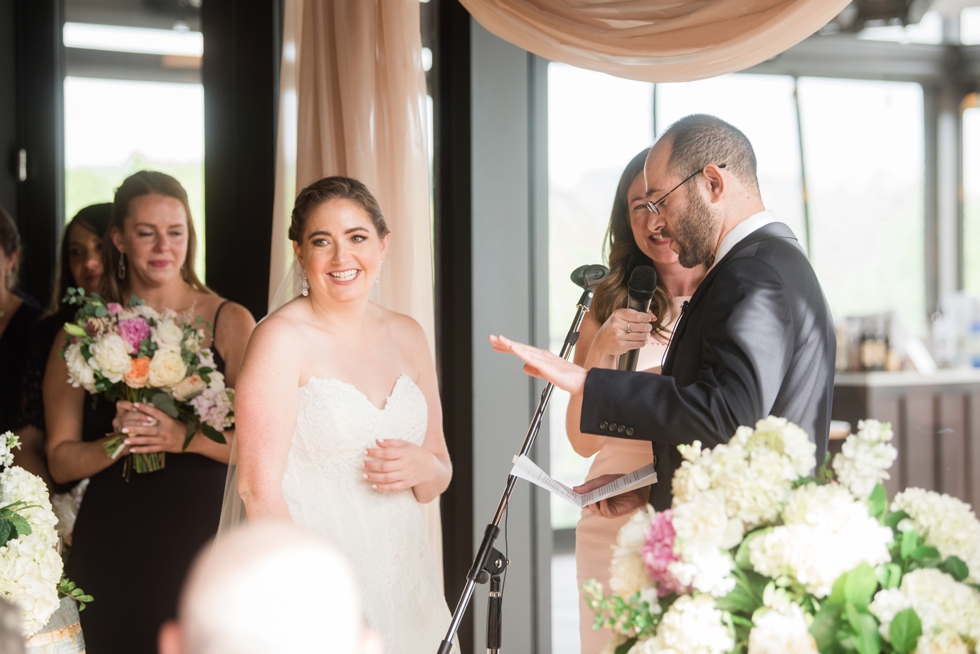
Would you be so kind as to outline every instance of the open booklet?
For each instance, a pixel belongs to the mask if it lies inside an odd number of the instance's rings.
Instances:
[[[625,475],[605,485],[584,494],[579,494],[567,486],[555,480],[526,456],[514,456],[514,466],[510,474],[530,482],[581,508],[608,498],[640,487],[647,486],[657,482],[657,474],[652,463]]]

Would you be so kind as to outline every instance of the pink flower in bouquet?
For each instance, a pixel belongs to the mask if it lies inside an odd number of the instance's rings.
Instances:
[[[131,349],[132,353],[138,350],[141,342],[150,336],[151,331],[148,323],[143,317],[135,317],[118,320],[117,328],[119,334]]]
[[[110,328],[108,319],[90,318],[85,324],[85,331],[90,338],[94,339],[108,332]]]
[[[655,514],[648,529],[645,534],[645,542],[641,550],[641,556],[652,579],[656,583],[658,597],[664,597],[672,593],[681,593],[686,589],[668,570],[671,563],[679,560],[674,551],[675,533],[672,522],[672,511],[669,510]]]
[[[113,302],[107,303],[107,311],[110,316],[115,316],[119,314],[124,310],[121,304]]]
[[[229,418],[233,408],[233,397],[226,389],[218,390],[207,389],[189,401],[194,408],[201,422],[210,425],[220,432],[230,428],[233,423]]]

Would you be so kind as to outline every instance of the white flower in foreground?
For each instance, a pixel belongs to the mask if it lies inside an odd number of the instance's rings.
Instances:
[[[79,341],[68,346],[65,352],[65,359],[69,375],[68,381],[75,387],[81,387],[90,393],[96,393],[94,370],[85,358],[81,350],[83,346]]]
[[[0,434],[0,466],[9,467],[13,465],[13,449],[20,449],[20,444],[19,437],[9,431]]]
[[[700,442],[678,448],[685,459],[672,481],[675,506],[693,500],[701,493],[715,489],[724,489],[727,515],[731,518],[740,520],[747,531],[774,521],[792,488],[792,484],[798,477],[810,474],[814,466],[815,446],[804,431],[783,419],[770,417],[757,423],[756,428],[739,427],[729,444],[716,445],[713,449],[702,451]]]
[[[58,607],[60,602],[57,589],[63,570],[62,560],[50,543],[45,542],[36,534],[29,534],[10,541],[0,549],[0,596],[21,608],[23,615],[22,625],[25,636],[32,635],[41,629]]]
[[[880,620],[880,634],[890,643],[890,625],[898,613],[909,608],[914,609],[922,624],[923,638],[933,642],[919,643],[918,652],[933,651],[948,651],[937,649],[938,644],[949,641],[949,635],[943,636],[942,632],[950,632],[975,647],[980,645],[980,592],[936,569],[914,570],[904,575],[900,588],[878,591],[868,609]]]
[[[834,457],[832,465],[839,483],[847,487],[859,499],[866,500],[879,482],[890,477],[887,472],[897,457],[897,450],[889,443],[894,438],[890,423],[881,423],[875,420],[865,420],[858,423],[858,432],[848,436],[842,446],[841,452]]]
[[[159,348],[154,354],[149,364],[149,384],[155,388],[169,388],[179,383],[187,375],[187,367],[181,356],[181,351],[177,348]]]
[[[916,488],[909,488],[896,496],[892,506],[892,511],[904,511],[910,516],[913,528],[924,538],[926,544],[936,547],[944,559],[954,555],[964,561],[969,569],[968,581],[972,583],[980,583],[980,523],[969,505],[948,495]]]
[[[643,643],[643,649],[637,650],[643,654],[665,654],[675,652],[679,654],[723,654],[730,651],[735,645],[723,620],[722,612],[716,607],[714,599],[708,595],[699,595],[695,597],[684,595],[674,602],[664,615],[654,637]]]
[[[649,528],[653,511],[652,507],[648,506],[635,513],[619,531],[611,562],[609,587],[612,591],[624,598],[654,586],[640,554],[645,541],[645,532]]]
[[[157,322],[156,327],[153,333],[153,340],[161,347],[179,348],[184,337],[184,330],[172,319],[165,319]]]
[[[736,581],[731,572],[733,563],[727,550],[738,545],[742,538],[743,528],[739,520],[729,520],[726,511],[725,496],[722,491],[713,490],[699,494],[692,501],[675,505],[671,521],[675,532],[675,553],[681,560],[669,563],[668,570],[681,584],[718,597],[728,594],[735,586]]]
[[[855,500],[848,490],[836,485],[807,484],[794,491],[782,514],[784,524],[754,539],[749,543],[750,561],[757,572],[775,579],[785,575],[792,577],[818,598],[828,596],[838,577],[865,562],[872,566],[890,561],[890,556],[887,546],[892,540],[892,531],[869,516],[866,504]]]
[[[57,519],[52,509],[46,484],[41,478],[19,467],[7,467],[0,475],[0,506],[5,506],[18,501],[25,501],[33,507],[16,511],[27,520],[34,534],[44,543],[53,548],[57,539],[55,528]]]
[[[970,654],[969,648],[959,635],[950,630],[943,630],[936,633],[931,633],[927,635],[922,635],[919,640],[913,654]]]
[[[818,654],[816,643],[809,631],[801,607],[795,603],[790,603],[785,610],[770,610],[755,617],[754,624],[749,636],[748,647],[748,654]]]

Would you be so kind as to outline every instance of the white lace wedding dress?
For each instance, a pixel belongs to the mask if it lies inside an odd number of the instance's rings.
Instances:
[[[383,636],[387,653],[396,654],[434,654],[449,625],[450,612],[438,586],[436,568],[431,555],[422,515],[412,492],[378,492],[363,478],[366,447],[376,447],[376,439],[396,438],[422,445],[427,426],[427,405],[424,395],[408,376],[402,375],[397,381],[383,409],[378,409],[355,387],[339,380],[312,378],[301,390],[301,404],[281,487],[294,522],[319,533],[341,548],[351,563],[359,583],[367,624]]]

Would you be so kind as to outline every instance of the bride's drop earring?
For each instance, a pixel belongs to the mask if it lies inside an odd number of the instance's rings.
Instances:
[[[119,264],[117,272],[119,280],[124,280],[126,276],[126,271],[125,254],[124,252],[120,254]]]
[[[383,259],[380,263],[379,268],[379,272],[378,276],[376,280],[376,286],[380,286],[380,280],[381,274],[383,267],[384,261]]]
[[[309,285],[307,276],[305,270],[303,272],[301,295],[305,297],[309,295]]]

